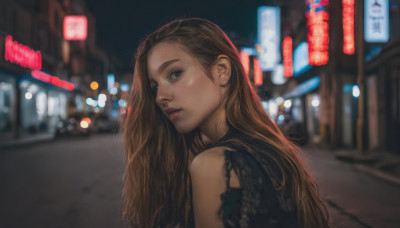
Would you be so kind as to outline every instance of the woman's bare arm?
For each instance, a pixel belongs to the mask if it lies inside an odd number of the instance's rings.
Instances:
[[[196,228],[214,228],[223,227],[222,220],[219,215],[219,211],[221,207],[221,194],[226,191],[226,177],[224,164],[225,160],[223,151],[227,148],[221,147],[216,147],[205,151],[195,157],[191,163],[190,172],[192,181],[193,205]],[[238,179],[235,173],[231,171],[230,187],[240,187]]]

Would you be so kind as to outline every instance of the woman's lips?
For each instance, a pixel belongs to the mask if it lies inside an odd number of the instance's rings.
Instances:
[[[175,111],[169,114],[169,118],[172,120],[179,114],[180,110],[176,110],[178,111]]]
[[[165,112],[169,118],[171,120],[172,120],[178,115],[181,110],[182,109],[169,108],[165,110]]]

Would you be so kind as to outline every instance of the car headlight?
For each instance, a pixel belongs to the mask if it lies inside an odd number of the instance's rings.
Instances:
[[[80,123],[80,126],[85,129],[88,128],[91,122],[91,119],[87,117],[86,117],[82,119]]]

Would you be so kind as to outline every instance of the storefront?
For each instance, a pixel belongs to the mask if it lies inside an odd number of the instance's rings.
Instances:
[[[24,79],[19,82],[20,100],[20,126],[21,136],[28,136],[44,133],[49,133],[53,134],[55,132],[56,126],[59,120],[66,119],[67,115],[67,100],[68,92],[33,80]]]
[[[0,70],[0,136],[1,140],[6,140],[12,138],[16,131],[16,111],[17,113],[16,104],[16,91],[17,85],[16,87],[17,80],[10,75]]]
[[[41,138],[52,138],[54,136],[58,121],[67,117],[67,100],[69,93],[73,90],[74,86],[70,83],[41,71],[42,65],[41,53],[15,41],[10,35],[5,38],[1,38],[0,41],[4,43],[4,51],[1,55],[0,60],[0,146],[4,146],[18,143],[22,140],[33,140]]]
[[[379,148],[399,154],[400,152],[400,69],[400,39],[382,48],[382,50],[367,64],[366,71],[366,95],[369,97],[366,106],[368,125],[368,129],[367,133],[369,149],[373,150]]]
[[[360,91],[357,85],[353,82],[345,80],[342,90],[342,110],[343,110],[341,118],[342,120],[342,143],[345,148],[356,148],[356,133],[357,129],[358,107],[358,98],[360,94]],[[350,76],[346,78],[351,78]]]
[[[320,137],[319,127],[320,117],[320,97],[318,91],[320,83],[320,76],[315,76],[299,84],[294,88],[288,91],[283,95],[284,103],[283,103],[285,118],[289,117],[293,124],[297,124],[296,128],[297,134],[303,137],[307,138],[308,141],[312,143],[319,143]]]

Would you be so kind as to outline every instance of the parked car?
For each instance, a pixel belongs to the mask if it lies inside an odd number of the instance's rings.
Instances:
[[[103,113],[93,118],[92,128],[91,129],[95,132],[101,132],[99,133],[106,132],[117,132],[119,129],[119,122],[115,119],[110,118],[108,115]]]
[[[73,115],[75,116],[71,116],[66,119],[60,119],[57,124],[56,131],[56,137],[59,136],[70,136],[74,135],[83,136],[89,136],[91,131],[91,126],[92,122],[91,118],[87,117],[82,117],[78,115]]]

